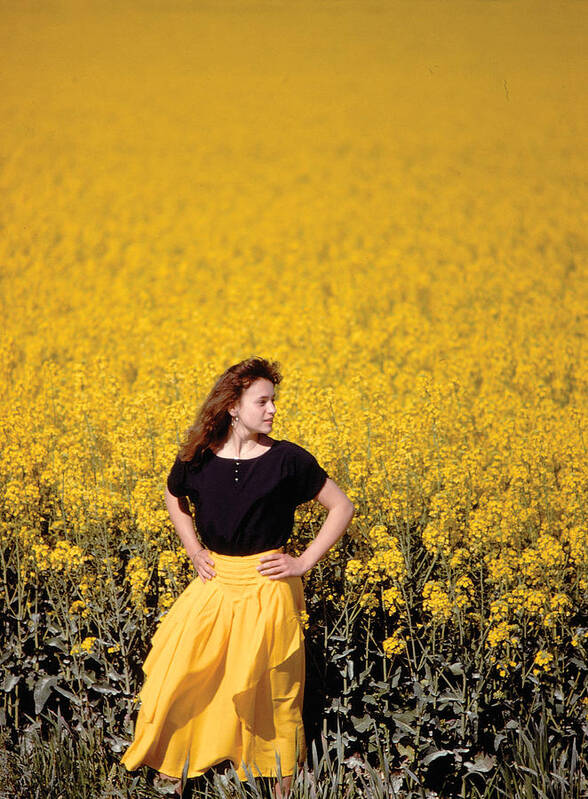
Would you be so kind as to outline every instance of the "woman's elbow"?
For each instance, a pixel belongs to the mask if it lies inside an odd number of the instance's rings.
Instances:
[[[348,515],[350,520],[352,519],[355,513],[356,509],[355,505],[348,499],[345,500],[344,506]]]

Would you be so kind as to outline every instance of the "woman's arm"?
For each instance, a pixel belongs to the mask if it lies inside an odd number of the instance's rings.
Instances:
[[[165,491],[165,500],[168,511],[177,533],[183,543],[187,553],[203,582],[214,577],[216,573],[213,568],[214,563],[207,549],[201,544],[196,535],[187,497],[175,497],[166,486]]]
[[[315,497],[329,512],[317,536],[300,556],[294,557],[286,553],[274,553],[260,557],[260,564],[257,568],[259,572],[265,575],[270,579],[278,579],[290,576],[301,576],[314,566],[327,551],[344,533],[355,512],[355,506],[331,478],[327,478],[323,487]]]

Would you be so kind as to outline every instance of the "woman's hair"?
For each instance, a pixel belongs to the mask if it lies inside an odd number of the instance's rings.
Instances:
[[[186,432],[179,451],[179,456],[182,461],[194,461],[195,465],[200,462],[203,452],[212,444],[220,443],[226,437],[231,421],[231,415],[228,409],[238,401],[243,391],[259,378],[266,378],[277,386],[282,380],[278,362],[271,362],[259,357],[251,357],[229,367],[217,380],[200,409],[193,424]]]

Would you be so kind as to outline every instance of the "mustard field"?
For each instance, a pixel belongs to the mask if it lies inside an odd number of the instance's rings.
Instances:
[[[549,740],[581,747],[580,725],[586,725],[588,545],[586,178],[585,6],[576,2],[286,2],[212,2],[1,2],[1,163],[0,522],[4,602],[3,725],[20,733],[58,704],[82,724],[99,715],[112,759],[129,739],[142,659],[158,620],[194,574],[166,512],[162,491],[179,442],[215,380],[229,365],[255,354],[281,363],[274,435],[306,446],[357,506],[347,534],[305,578],[308,640],[328,652],[335,619],[345,613],[349,646],[357,644],[391,699],[380,727],[406,710],[405,678],[442,689],[423,665],[425,656],[445,658],[465,695],[483,674],[479,702],[453,709],[464,725],[406,740],[396,730],[395,757],[406,764],[463,745],[471,762],[494,741],[492,768],[499,765],[501,741],[468,726],[483,701],[513,703],[492,734],[541,700],[562,723]],[[291,552],[300,552],[322,524],[325,509],[314,503],[299,508]],[[327,669],[322,693],[334,702],[344,682]],[[350,752],[370,735],[348,716]],[[464,765],[455,755],[450,770],[465,797]],[[353,718],[371,716],[370,705],[358,703]],[[367,677],[355,684],[353,702],[365,692]]]

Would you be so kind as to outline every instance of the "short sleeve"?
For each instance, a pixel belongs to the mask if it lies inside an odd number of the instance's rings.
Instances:
[[[171,494],[177,497],[186,496],[185,482],[186,470],[186,462],[182,461],[178,455],[167,477],[167,487]]]
[[[309,452],[300,446],[296,451],[295,462],[294,489],[294,501],[296,506],[309,501],[317,495],[324,485],[329,474],[320,465],[314,456]]]

